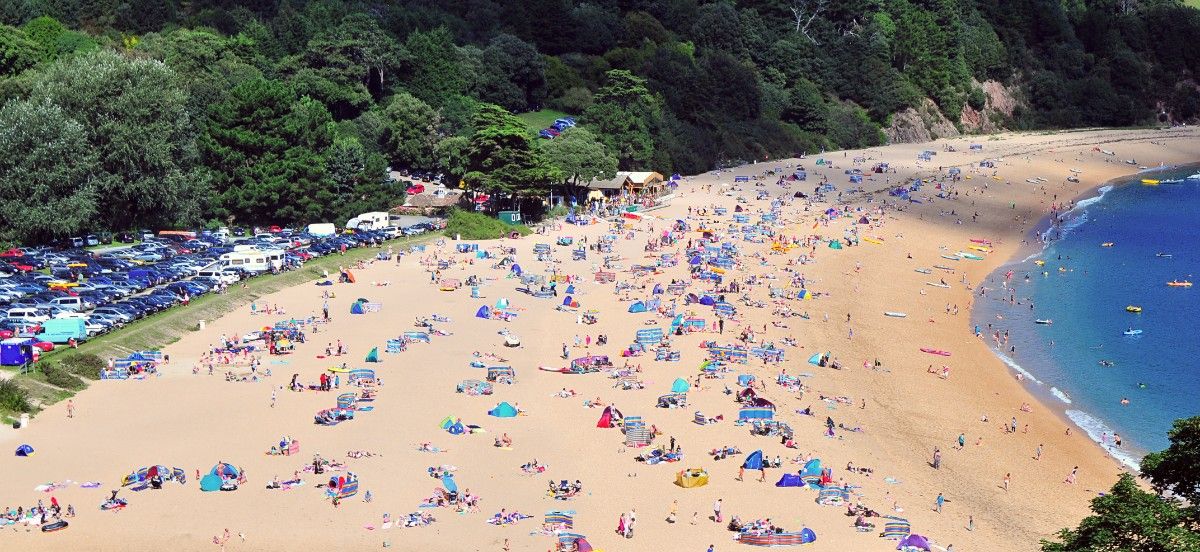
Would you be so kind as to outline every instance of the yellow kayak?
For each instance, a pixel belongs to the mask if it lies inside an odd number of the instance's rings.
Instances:
[[[873,244],[881,245],[885,242],[877,238],[867,237],[863,237],[862,241]]]
[[[1103,247],[1112,247],[1114,246],[1114,242],[1105,242],[1100,245]]]
[[[978,245],[972,245],[967,248],[977,251],[982,252],[989,253],[993,250],[990,247]]]
[[[1138,313],[1142,312],[1142,308],[1140,306],[1128,305],[1125,310],[1128,312],[1133,313]]]
[[[1037,266],[1043,266],[1045,265],[1045,261],[1040,259],[1034,261]]]
[[[1158,185],[1160,182],[1160,180],[1154,179],[1142,179],[1141,182],[1143,185],[1154,186]]]

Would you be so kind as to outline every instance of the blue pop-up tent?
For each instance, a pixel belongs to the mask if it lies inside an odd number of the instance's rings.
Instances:
[[[763,454],[761,449],[755,451],[748,455],[743,463],[742,468],[754,470],[762,469],[764,465]]]
[[[805,485],[799,474],[785,473],[775,485],[777,487],[804,487]]]
[[[488,411],[488,415],[503,418],[514,417],[518,415],[517,409],[507,402],[501,402],[494,408]]]
[[[671,391],[674,393],[683,393],[689,391],[691,385],[683,378],[677,378],[672,385]]]
[[[30,456],[34,454],[34,448],[27,444],[22,444],[15,450],[15,455],[19,457],[26,457]]]
[[[475,315],[476,317],[485,319],[489,319],[491,310],[488,305],[482,305],[477,311]]]
[[[637,301],[632,303],[628,309],[628,313],[642,313],[646,312],[647,308],[645,303],[641,301]]]

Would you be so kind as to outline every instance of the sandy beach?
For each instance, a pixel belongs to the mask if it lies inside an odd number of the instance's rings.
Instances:
[[[610,253],[622,257],[616,279],[634,288],[621,293],[593,278],[607,254],[589,250],[587,260],[572,260],[571,247],[553,245],[560,236],[594,244],[613,229],[608,223],[554,228],[522,239],[474,243],[502,258],[499,247],[512,248],[526,273],[575,275],[579,308],[599,311],[596,325],[578,324],[577,314],[556,309],[565,293],[544,300],[515,291],[522,283],[490,260],[455,252],[453,241],[355,271],[357,284],[303,285],[272,294],[189,335],[164,349],[171,359],[158,378],[97,382],[74,398],[73,419],[62,402],[39,414],[27,429],[1,434],[8,451],[25,442],[37,449],[31,458],[0,455],[0,507],[30,506],[53,496],[78,510],[67,530],[46,534],[25,525],[0,527],[3,548],[30,550],[218,550],[213,538],[229,530],[225,550],[505,550],[550,551],[558,539],[537,533],[548,510],[574,510],[574,529],[600,551],[752,549],[710,517],[719,498],[723,518],[766,519],[791,532],[808,526],[818,535],[810,550],[894,550],[897,542],[855,529],[845,507],[820,506],[815,489],[775,487],[782,474],[799,472],[807,457],[820,458],[835,480],[853,485],[852,501],[910,521],[913,531],[956,551],[1024,551],[1086,515],[1089,500],[1109,488],[1122,468],[1055,409],[1038,401],[970,328],[971,292],[989,273],[1026,247],[1030,229],[1052,211],[1113,178],[1146,168],[1198,161],[1200,129],[1169,130],[1111,130],[999,135],[890,146],[768,162],[682,179],[671,206],[629,223]],[[670,326],[668,316],[627,312],[631,299],[649,299],[654,285],[686,280],[689,292],[711,291],[711,285],[689,278],[684,249],[703,226],[739,248],[738,264],[726,273],[726,282],[754,277],[758,283],[726,295],[738,312],[718,335],[712,308],[677,299],[676,311],[706,318],[708,330],[669,338],[680,361],[656,361],[653,353],[622,359],[638,329]],[[262,357],[262,381],[233,381],[193,368],[222,335],[239,335],[290,317],[320,316],[326,289],[331,320],[288,355]],[[381,381],[373,409],[331,428],[313,424],[314,412],[333,407],[339,391],[288,391],[291,375],[306,383],[341,363],[375,369]],[[784,363],[731,364],[723,379],[704,379],[687,393],[687,408],[655,408],[677,377],[694,382],[708,355],[701,342],[733,343],[745,327],[754,331],[757,345],[792,338]],[[627,448],[620,430],[596,428],[603,409],[584,405],[598,398],[660,430],[652,446],[679,444],[683,461],[650,465],[633,460],[647,449]],[[738,374],[755,375],[757,391],[794,430],[795,449],[738,425]],[[812,243],[780,254],[727,231],[739,195],[753,222],[775,197],[784,199],[776,234]],[[162,490],[121,491],[129,506],[117,512],[97,509],[130,470],[158,464],[184,469],[187,484],[167,483]],[[621,390],[606,373],[559,374],[538,367],[564,367],[563,344],[572,358],[598,353],[638,370],[643,389]],[[360,492],[335,507],[316,486],[329,478],[301,471],[317,452],[359,476]],[[517,380],[484,397],[455,393],[456,384],[487,372],[471,366],[477,352],[502,356]],[[480,497],[478,513],[417,506],[441,485],[426,468],[450,465],[460,490]],[[236,492],[200,492],[195,478],[220,460],[242,467],[249,480]],[[441,292],[422,261],[435,255],[455,262],[442,278],[483,277],[482,298],[470,298],[470,287]],[[451,320],[434,326],[449,333],[389,354],[384,344],[435,313]],[[809,318],[775,316],[769,287],[791,287],[793,277],[803,277],[816,299],[780,301]],[[841,191],[851,189],[845,169],[864,170],[863,191],[812,203],[792,197],[799,190],[809,195],[824,176]],[[746,454],[758,449],[784,465],[735,480]],[[691,227],[678,242],[648,253],[644,246],[680,219]],[[508,322],[474,317],[477,308],[507,297],[516,316]],[[651,264],[664,253],[678,253],[683,263],[639,278],[627,270],[634,264]],[[548,480],[580,480],[584,489],[570,501],[547,497]],[[382,528],[385,513],[395,521],[420,510],[437,519],[429,526]],[[487,433],[453,436],[438,426],[447,415],[481,426]],[[710,484],[687,489],[674,485],[677,471],[705,467]],[[886,192],[915,178],[926,180],[909,204]],[[533,517],[499,528],[485,522],[503,508]],[[284,435],[300,441],[298,456],[265,455]],[[801,376],[806,392],[793,392],[775,383],[780,371]],[[520,417],[496,418],[486,412],[503,400],[525,411]],[[633,510],[637,519],[631,540],[615,533],[619,517]],[[854,224],[863,241],[857,246],[829,249]],[[273,479],[290,480],[297,471],[305,485],[285,490],[264,488]],[[351,304],[360,297],[381,305],[380,311],[351,315]],[[533,250],[538,243],[551,243],[555,263],[537,262]],[[809,356],[827,351],[842,367],[811,366]],[[715,461],[706,451],[734,445],[744,453]],[[799,165],[807,169],[807,182],[776,183]],[[339,339],[350,352],[338,358],[317,358]],[[693,423],[695,411],[724,420],[704,426]],[[534,459],[547,470],[530,476],[519,468]],[[520,337],[521,347],[503,347],[504,329]],[[735,184],[734,176],[758,176],[781,167],[779,174]],[[821,219],[827,208],[848,206],[845,216]],[[503,433],[512,438],[511,451],[492,446]],[[380,348],[380,363],[361,362],[374,346]],[[989,252],[969,249],[973,239],[990,241]],[[970,250],[983,260],[942,258]],[[743,293],[767,306],[759,309],[737,300]],[[873,469],[870,475],[847,472],[848,463]],[[34,488],[51,482],[69,484],[48,493]],[[871,174],[876,163],[887,163],[894,172]],[[946,177],[951,166],[962,169],[958,182]],[[841,425],[827,438],[826,417]],[[370,451],[372,457],[348,458],[347,451]],[[938,152],[930,161],[916,161],[923,150]],[[676,500],[678,520],[665,521]],[[427,442],[444,452],[418,451]],[[287,314],[263,314],[266,304]],[[1077,466],[1077,483],[1063,482]]]

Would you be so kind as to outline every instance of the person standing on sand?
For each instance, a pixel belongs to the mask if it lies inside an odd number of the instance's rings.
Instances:
[[[714,516],[713,515],[714,522],[718,523],[722,523],[721,511],[722,503],[722,499],[718,498],[715,502],[713,506]]]
[[[1074,485],[1076,482],[1077,474],[1078,470],[1078,466],[1075,466],[1067,477],[1064,482],[1070,484]]]
[[[1043,445],[1039,444],[1036,449],[1034,459],[1040,461],[1041,455],[1042,457]]]
[[[673,499],[666,521],[670,524],[675,524],[677,517],[678,501]]]
[[[940,514],[942,513],[944,502],[945,501],[943,493],[938,493],[935,503],[935,510]]]
[[[1010,473],[1006,473],[1006,474],[1003,480],[1003,489],[1007,492],[1009,491],[1009,487],[1011,475]]]
[[[958,444],[959,450],[961,450],[965,448],[965,435],[964,433],[960,433],[957,440]]]
[[[69,419],[74,417],[75,407],[72,400],[69,398],[67,405],[67,416]]]

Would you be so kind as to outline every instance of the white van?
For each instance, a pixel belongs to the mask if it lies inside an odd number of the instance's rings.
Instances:
[[[215,264],[207,267],[199,271],[196,276],[199,279],[204,279],[212,282],[230,285],[236,283],[239,279],[238,275],[234,272],[225,272],[225,267]]]
[[[385,212],[370,212],[361,214],[347,222],[346,228],[351,229],[376,230],[383,228],[389,224],[389,215]]]
[[[260,273],[282,268],[286,252],[282,250],[262,250],[253,249],[242,251],[236,251],[221,255],[220,259],[225,267],[239,268],[252,273]]]
[[[84,302],[80,297],[74,296],[68,297],[59,297],[50,301],[50,303],[63,309],[78,312],[85,310],[86,306]]]
[[[33,323],[41,323],[51,319],[48,314],[34,307],[19,307],[8,310],[7,317],[21,320]]]

